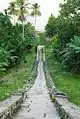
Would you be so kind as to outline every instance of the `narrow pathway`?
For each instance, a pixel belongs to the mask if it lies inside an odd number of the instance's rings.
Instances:
[[[43,62],[41,61],[39,61],[38,68],[38,75],[36,79],[35,83],[31,89],[29,90],[28,95],[28,100],[25,101],[21,108],[18,112],[13,118],[14,119],[60,119],[56,111],[56,109],[53,103],[52,103],[48,93],[48,90],[46,86],[45,78],[43,68]]]

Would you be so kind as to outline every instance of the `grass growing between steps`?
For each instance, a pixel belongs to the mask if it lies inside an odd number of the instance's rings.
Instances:
[[[34,57],[34,53],[26,53],[25,58],[25,63],[22,61],[20,65],[17,67],[13,68],[9,74],[0,79],[1,80],[2,80],[0,84],[0,101],[1,101],[7,98],[8,97],[14,92],[21,89],[22,88],[24,84],[24,80],[28,79],[26,80],[28,80],[32,70],[34,59],[35,55]]]
[[[75,103],[75,104],[80,106],[80,75],[76,75],[71,73],[66,72],[62,70],[61,71],[60,64],[56,61],[55,61],[53,56],[52,53],[52,49],[51,51],[49,47],[49,50],[47,47],[46,52],[46,56],[48,65],[52,78],[55,83],[56,87],[60,90],[66,93],[68,97],[71,102]]]

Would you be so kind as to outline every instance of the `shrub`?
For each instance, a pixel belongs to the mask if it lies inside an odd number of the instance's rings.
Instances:
[[[76,73],[80,73],[80,37],[76,36],[74,36],[74,39],[71,39],[71,42],[67,44],[67,48],[64,49],[64,51],[60,52],[62,64],[62,67],[68,70],[72,71]]]
[[[25,26],[25,39],[23,42],[22,37],[22,28],[21,24],[15,24],[17,25],[13,26],[8,16],[1,13],[0,14],[0,69],[1,71],[6,70],[7,67],[12,67],[10,66],[16,65],[16,63],[20,62],[20,58],[21,60],[25,51],[26,53],[27,49],[30,50],[34,44],[35,38],[36,40],[35,30],[33,26],[31,25],[33,24],[27,23]]]

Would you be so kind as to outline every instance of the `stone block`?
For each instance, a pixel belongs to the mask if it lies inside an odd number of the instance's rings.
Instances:
[[[13,96],[9,98],[4,101],[0,102],[0,119],[7,119],[11,118],[14,112],[16,112],[17,109],[20,108],[22,101],[23,101],[22,96]]]

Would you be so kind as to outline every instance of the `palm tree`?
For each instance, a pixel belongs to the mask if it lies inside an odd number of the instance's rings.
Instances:
[[[31,15],[31,16],[35,17],[35,28],[36,26],[36,22],[37,16],[41,16],[40,7],[38,4],[39,3],[36,3],[32,5],[33,12],[32,10]]]
[[[27,16],[29,14],[28,9],[30,7],[28,7],[30,3],[29,4],[28,0],[25,1],[25,0],[16,0],[17,12],[18,16],[18,20],[20,20],[22,24],[22,28],[23,32],[22,30],[23,38],[23,42],[24,40],[24,23],[26,20],[26,14]],[[26,4],[26,1],[28,2]]]
[[[7,9],[9,14],[14,16],[14,26],[15,24],[15,17],[17,14],[16,6],[16,2],[14,1],[12,2],[10,2],[9,5],[8,9]]]

